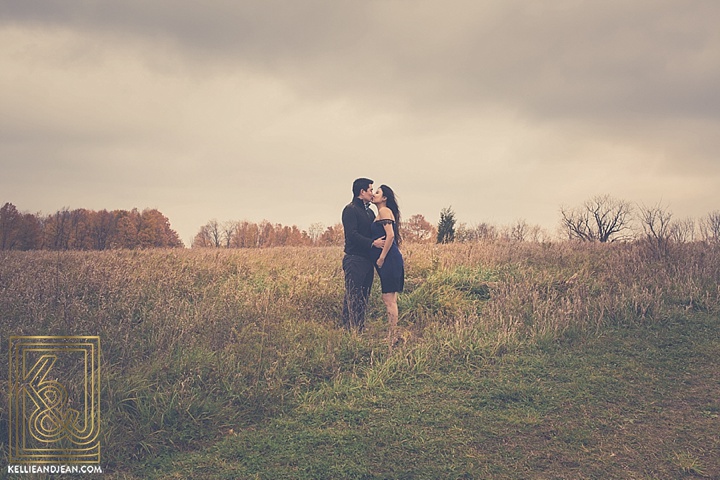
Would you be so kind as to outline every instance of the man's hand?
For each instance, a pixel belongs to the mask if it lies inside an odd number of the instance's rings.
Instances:
[[[382,237],[375,240],[372,245],[377,248],[382,249],[384,248],[385,242],[385,237]]]

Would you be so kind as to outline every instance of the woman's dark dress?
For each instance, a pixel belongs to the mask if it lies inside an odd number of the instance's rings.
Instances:
[[[384,262],[382,268],[378,268],[376,263],[383,249],[373,247],[372,252],[373,260],[381,280],[381,289],[382,293],[402,292],[404,284],[404,263],[402,255],[394,240],[388,252]],[[372,239],[380,238],[386,235],[384,227],[385,224],[394,224],[395,221],[388,219],[374,221],[371,226]]]

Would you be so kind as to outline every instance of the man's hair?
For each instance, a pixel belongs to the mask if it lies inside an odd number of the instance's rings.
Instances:
[[[353,183],[353,188],[352,186],[353,194],[354,198],[357,198],[360,194],[362,190],[368,190],[369,186],[374,183],[373,180],[366,178],[357,178]]]

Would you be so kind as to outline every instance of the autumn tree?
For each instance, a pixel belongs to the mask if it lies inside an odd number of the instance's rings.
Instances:
[[[259,230],[258,247],[267,247],[272,246],[276,243],[275,240],[275,229],[271,223],[264,219],[259,226]]]
[[[102,210],[94,213],[91,218],[89,232],[92,248],[96,250],[104,250],[109,248],[109,242],[116,227],[116,219],[114,215],[106,210]]]
[[[437,235],[436,228],[431,223],[427,221],[423,215],[419,214],[415,214],[403,223],[403,229],[402,233],[404,242],[421,243],[429,242]]]
[[[297,226],[293,225],[291,226],[283,226],[281,235],[282,241],[282,245],[289,246],[304,246],[313,244],[307,232],[300,230]]]
[[[226,233],[217,220],[213,219],[203,226],[195,237],[192,244],[193,247],[198,247],[209,248],[207,247],[218,248],[229,243],[229,239],[226,240],[224,237]]]
[[[260,232],[259,226],[255,223],[252,223],[245,221],[238,223],[232,243],[230,244],[238,248],[254,248],[259,246]]]
[[[39,217],[30,213],[25,213],[21,215],[20,228],[17,237],[16,249],[21,250],[34,250],[42,248],[42,223]]]
[[[6,203],[0,210],[0,250],[32,250],[42,248],[43,242],[43,227],[41,219],[37,216],[29,213],[20,213],[12,203]]]
[[[564,231],[570,239],[578,239],[584,241],[610,242],[630,238],[622,233],[628,230],[633,207],[627,202],[614,199],[608,195],[594,197],[586,202],[581,206],[573,209],[561,208],[562,219],[561,224]]]
[[[344,230],[341,222],[334,225],[327,227],[325,231],[319,239],[319,245],[326,246],[342,246],[344,243]]]
[[[260,224],[246,221],[217,223],[217,220],[212,220],[202,227],[193,240],[192,246],[196,248],[220,247],[229,248],[261,248],[277,246],[293,246],[312,245],[312,240],[306,231],[300,230],[296,225],[286,226],[279,224],[273,224],[264,219]]]
[[[201,227],[199,232],[195,236],[191,246],[194,248],[217,248],[222,247],[226,248],[237,247],[233,242],[237,241],[236,237],[238,226],[237,222],[225,222],[220,224],[214,219]]]
[[[110,240],[110,244],[111,248],[117,248],[132,249],[137,248],[138,244],[137,238],[139,214],[135,208],[131,211],[117,210],[113,212],[116,218],[116,227]]]
[[[171,248],[182,247],[183,245],[177,233],[171,229],[169,219],[156,209],[144,209],[137,219],[137,238],[136,245],[140,248]]]
[[[0,248],[25,250],[36,249],[65,250],[103,250],[109,248],[128,248],[183,247],[178,235],[170,226],[170,222],[162,213],[155,209],[146,209],[139,213],[136,208],[131,211],[119,210],[111,212],[104,210],[98,212],[86,209],[71,210],[64,208],[51,215],[20,214],[12,204],[6,204],[0,211]]]
[[[191,244],[191,248],[209,248],[213,247],[210,234],[207,225],[203,225],[195,236]]]
[[[92,249],[91,226],[92,219],[91,218],[93,212],[85,209],[76,209],[69,212],[70,231],[68,241],[68,249],[75,250],[87,250]]]
[[[71,223],[70,218],[70,211],[66,207],[54,214],[47,217],[43,227],[44,235],[44,243],[45,247],[51,250],[67,250],[70,246]]]
[[[13,204],[9,203],[5,203],[1,209],[0,207],[0,250],[10,250],[16,247],[21,226],[21,215]]]

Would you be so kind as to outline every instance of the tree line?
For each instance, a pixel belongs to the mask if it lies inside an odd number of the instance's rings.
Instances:
[[[459,223],[451,207],[442,208],[437,226],[432,224],[421,214],[413,215],[402,224],[404,241],[412,243],[438,243],[492,241],[496,240],[544,242],[559,239],[593,242],[607,242],[643,240],[658,254],[665,253],[671,244],[700,240],[720,244],[720,211],[714,211],[698,219],[687,218],[676,219],[667,207],[660,204],[651,206],[637,205],[605,195],[598,195],[575,207],[561,207],[557,235],[552,235],[540,226],[532,225],[521,219],[510,225],[498,227],[485,223],[471,225]],[[12,203],[6,203],[0,210],[0,250],[89,250],[184,247],[183,243],[164,215],[156,209],[100,211],[63,209],[51,215],[20,213]],[[320,223],[313,223],[307,230],[270,222],[226,221],[211,220],[200,228],[192,242],[192,248],[260,248],[278,246],[341,246],[344,242],[343,226],[339,223],[327,227]]]
[[[666,253],[670,245],[701,240],[710,243],[720,243],[720,211],[713,211],[700,218],[675,218],[669,208],[660,203],[650,206],[633,203],[606,195],[597,195],[574,207],[560,207],[560,221],[556,238],[574,241],[608,243],[623,241],[644,241],[658,254]],[[463,242],[501,239],[515,241],[549,241],[554,237],[538,226],[529,225],[523,218],[513,224],[499,228],[483,223],[472,226],[462,223],[458,224],[451,206],[442,210],[437,230],[437,243]]]
[[[177,233],[171,229],[169,219],[156,209],[134,210],[95,211],[84,209],[64,209],[49,215],[22,213],[11,203],[5,203],[0,210],[0,250],[90,250],[160,248],[172,248],[184,246]]]
[[[201,227],[192,242],[192,248],[259,248],[277,246],[340,246],[344,244],[344,231],[341,223],[326,227],[321,223],[314,223],[306,230],[299,229],[296,225],[286,226],[279,224],[274,224],[266,220],[259,223],[244,221],[232,221],[220,222],[214,219]],[[415,214],[403,223],[403,240],[413,242],[430,242],[434,240],[437,230],[423,215]]]

